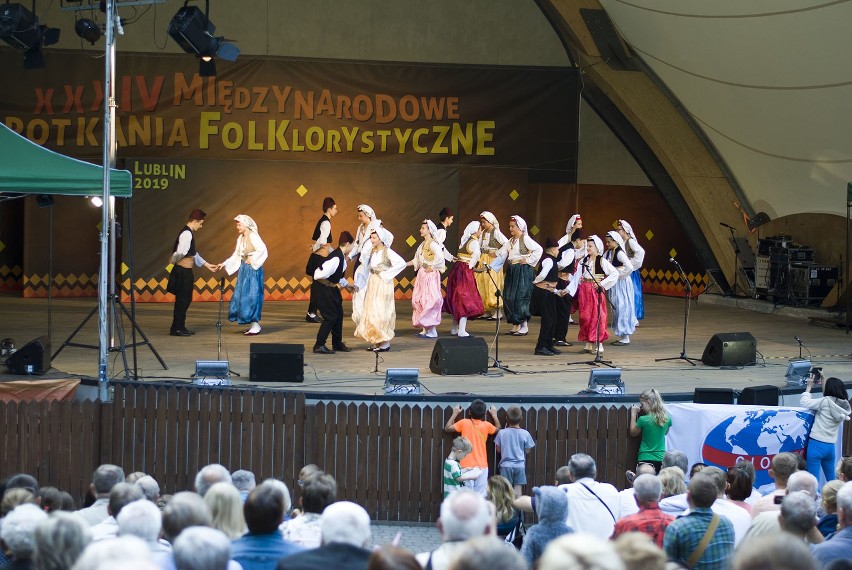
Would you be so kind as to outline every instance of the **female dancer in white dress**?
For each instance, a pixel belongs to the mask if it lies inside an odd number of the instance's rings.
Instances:
[[[633,268],[628,256],[623,246],[624,242],[620,234],[616,231],[608,231],[605,240],[607,250],[604,256],[616,269],[619,275],[618,281],[607,293],[614,310],[613,321],[613,327],[615,335],[621,338],[613,343],[616,347],[630,344],[630,336],[635,330],[637,322],[634,306],[634,290],[631,275]]]
[[[353,281],[356,291],[352,298],[352,318],[356,325],[359,321],[364,302],[365,289],[369,276],[369,269],[368,262],[372,246],[370,238],[371,232],[376,228],[381,227],[381,220],[377,219],[374,210],[366,204],[362,204],[357,207],[357,213],[359,224],[356,233],[354,245],[349,254],[349,259],[354,260]],[[388,232],[391,242],[393,235]]]
[[[500,229],[498,219],[489,211],[483,211],[480,215],[480,222],[482,226],[482,234],[480,240],[480,260],[483,265],[488,265],[493,261],[494,257],[507,241]],[[497,304],[496,289],[502,290],[504,285],[504,274],[501,270],[489,273],[476,273],[475,278],[478,290],[482,299],[484,309],[487,315],[486,319],[491,320],[502,318],[501,311]]]
[[[424,241],[419,246],[414,257],[407,265],[412,265],[416,272],[416,276],[412,299],[412,321],[414,326],[423,329],[417,336],[421,338],[434,338],[438,336],[436,328],[440,323],[443,300],[441,289],[441,273],[446,269],[443,253],[443,243],[437,239],[438,229],[432,220],[423,220],[420,229],[420,234]]]
[[[634,232],[630,224],[625,220],[618,220],[618,230],[625,243],[625,249],[633,267],[633,271],[630,276],[634,286],[634,301],[635,313],[637,320],[644,320],[644,306],[641,273],[641,268],[643,264],[645,255],[645,250],[639,245]]]
[[[371,349],[378,352],[390,351],[390,341],[395,335],[394,331],[396,319],[394,292],[394,279],[406,266],[405,260],[388,247],[392,239],[392,233],[380,227],[371,231],[370,238],[373,246],[368,263],[363,264],[368,268],[369,276],[364,292],[364,304],[354,335],[365,340],[373,345]]]
[[[229,306],[228,319],[242,325],[249,324],[249,328],[243,332],[247,336],[254,336],[260,333],[262,327],[259,325],[264,297],[264,278],[263,265],[268,257],[267,247],[259,235],[257,225],[251,217],[241,214],[234,218],[239,235],[234,252],[228,259],[216,266],[216,270],[224,268],[229,275],[238,272],[236,284]]]

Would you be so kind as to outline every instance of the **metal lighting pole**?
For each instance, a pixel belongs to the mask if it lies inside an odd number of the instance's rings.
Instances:
[[[105,96],[103,150],[103,203],[102,207],[100,267],[98,283],[99,303],[99,355],[98,378],[98,396],[100,401],[105,402],[109,399],[107,370],[109,349],[108,320],[108,296],[110,261],[110,241],[111,233],[114,229],[114,205],[110,195],[110,171],[115,159],[115,89],[114,85],[115,73],[115,36],[114,29],[116,13],[115,0],[106,0],[105,57],[104,90]]]

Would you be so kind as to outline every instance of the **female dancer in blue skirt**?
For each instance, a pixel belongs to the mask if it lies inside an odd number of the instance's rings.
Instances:
[[[237,281],[229,306],[228,319],[250,327],[243,332],[247,336],[255,336],[261,332],[260,320],[264,296],[264,278],[263,265],[268,256],[267,247],[259,235],[257,225],[251,217],[241,214],[234,218],[238,235],[234,253],[226,260],[217,266],[217,270],[223,267],[230,276],[237,272]]]
[[[645,251],[638,243],[631,225],[625,220],[618,220],[618,231],[625,243],[625,250],[633,267],[631,278],[634,288],[634,307],[637,320],[644,320],[644,307],[641,274],[641,268],[644,261]]]

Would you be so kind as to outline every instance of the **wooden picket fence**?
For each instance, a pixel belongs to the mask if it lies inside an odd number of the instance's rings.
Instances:
[[[154,476],[165,494],[192,489],[195,473],[208,463],[220,463],[232,470],[249,469],[261,480],[272,476],[285,481],[293,492],[301,466],[314,462],[338,480],[338,498],[357,502],[366,508],[374,520],[431,522],[437,518],[441,495],[442,464],[454,436],[443,431],[451,406],[429,402],[356,402],[334,401],[307,403],[304,394],[262,389],[219,389],[122,383],[114,385],[113,403],[63,402],[0,403],[0,477],[20,472],[32,473],[43,485],[53,485],[81,499],[88,488],[93,470],[102,463],[120,464],[128,474],[138,470]],[[556,468],[566,464],[571,454],[584,451],[597,459],[600,480],[624,487],[624,471],[634,465],[639,439],[629,437],[629,408],[622,404],[615,406],[526,405],[524,409],[524,424],[537,444],[526,460],[530,484],[552,484]],[[493,474],[495,454],[491,439],[487,449]],[[846,444],[852,431],[846,428]]]

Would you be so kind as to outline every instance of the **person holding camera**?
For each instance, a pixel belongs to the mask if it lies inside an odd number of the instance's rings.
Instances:
[[[819,480],[820,468],[825,475],[826,481],[832,480],[834,476],[835,454],[835,445],[838,435],[838,431],[843,422],[849,420],[852,409],[845,386],[840,379],[833,377],[829,378],[824,382],[822,398],[812,398],[811,391],[814,383],[822,380],[821,368],[814,368],[808,377],[805,390],[800,399],[800,405],[814,412],[814,421],[812,425],[806,449],[806,458],[807,470]]]

